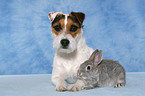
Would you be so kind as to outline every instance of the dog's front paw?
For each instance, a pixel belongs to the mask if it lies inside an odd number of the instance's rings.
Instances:
[[[78,84],[74,84],[68,87],[69,92],[70,91],[80,91],[81,90],[81,86],[77,85]]]
[[[66,85],[59,85],[56,87],[56,91],[61,91],[59,92],[66,91],[67,90]]]

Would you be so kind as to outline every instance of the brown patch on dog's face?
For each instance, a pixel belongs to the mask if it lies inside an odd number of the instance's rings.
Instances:
[[[71,13],[67,15],[65,14],[59,14],[56,16],[52,22],[52,33],[56,35],[57,36],[62,33],[65,32],[65,34],[69,34],[74,38],[76,38],[77,35],[81,33],[82,24],[85,17],[85,14],[80,12],[71,12]]]
[[[66,28],[67,28],[67,34],[71,34],[74,39],[78,34],[82,33],[81,32],[82,24],[85,18],[85,14],[80,12],[71,12],[68,17]]]
[[[52,33],[54,33],[57,37],[61,32],[62,34],[62,32],[65,27],[64,20],[65,20],[64,16],[65,17],[64,15],[60,15],[56,16],[56,17],[52,23]]]
[[[79,33],[80,35],[81,29],[81,28],[79,24],[75,22],[71,19],[68,17],[66,28],[67,30],[67,34],[71,34],[71,35],[74,39]]]

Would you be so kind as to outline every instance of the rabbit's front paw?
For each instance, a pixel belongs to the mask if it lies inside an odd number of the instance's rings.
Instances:
[[[120,83],[116,84],[115,84],[114,88],[117,88],[124,87],[124,84]]]
[[[68,87],[69,92],[70,91],[80,91],[81,89],[81,87],[79,85],[75,84],[74,84]]]
[[[56,91],[62,91],[60,92],[65,91],[67,90],[66,85],[60,85],[56,87]]]

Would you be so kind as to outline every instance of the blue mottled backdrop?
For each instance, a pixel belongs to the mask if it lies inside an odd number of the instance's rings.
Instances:
[[[87,44],[94,49],[98,48],[104,50],[104,58],[108,58],[110,59],[117,60],[125,67],[126,71],[132,72],[145,71],[145,0],[85,0],[0,0],[0,75],[9,74],[40,74],[51,73],[52,69],[53,59],[55,50],[53,49],[52,44],[51,28],[49,19],[48,18],[48,13],[52,11],[61,11],[64,13],[69,13],[72,11],[80,11],[86,13],[86,18],[84,22],[84,35],[86,38]]]

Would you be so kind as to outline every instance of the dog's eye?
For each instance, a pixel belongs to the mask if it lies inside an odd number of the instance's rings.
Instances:
[[[75,25],[71,25],[70,31],[73,32],[74,32],[79,28]]]
[[[91,65],[87,65],[86,67],[86,71],[88,71],[92,70],[92,66]]]
[[[57,25],[53,27],[56,31],[60,31],[61,30],[61,26],[59,25]]]

